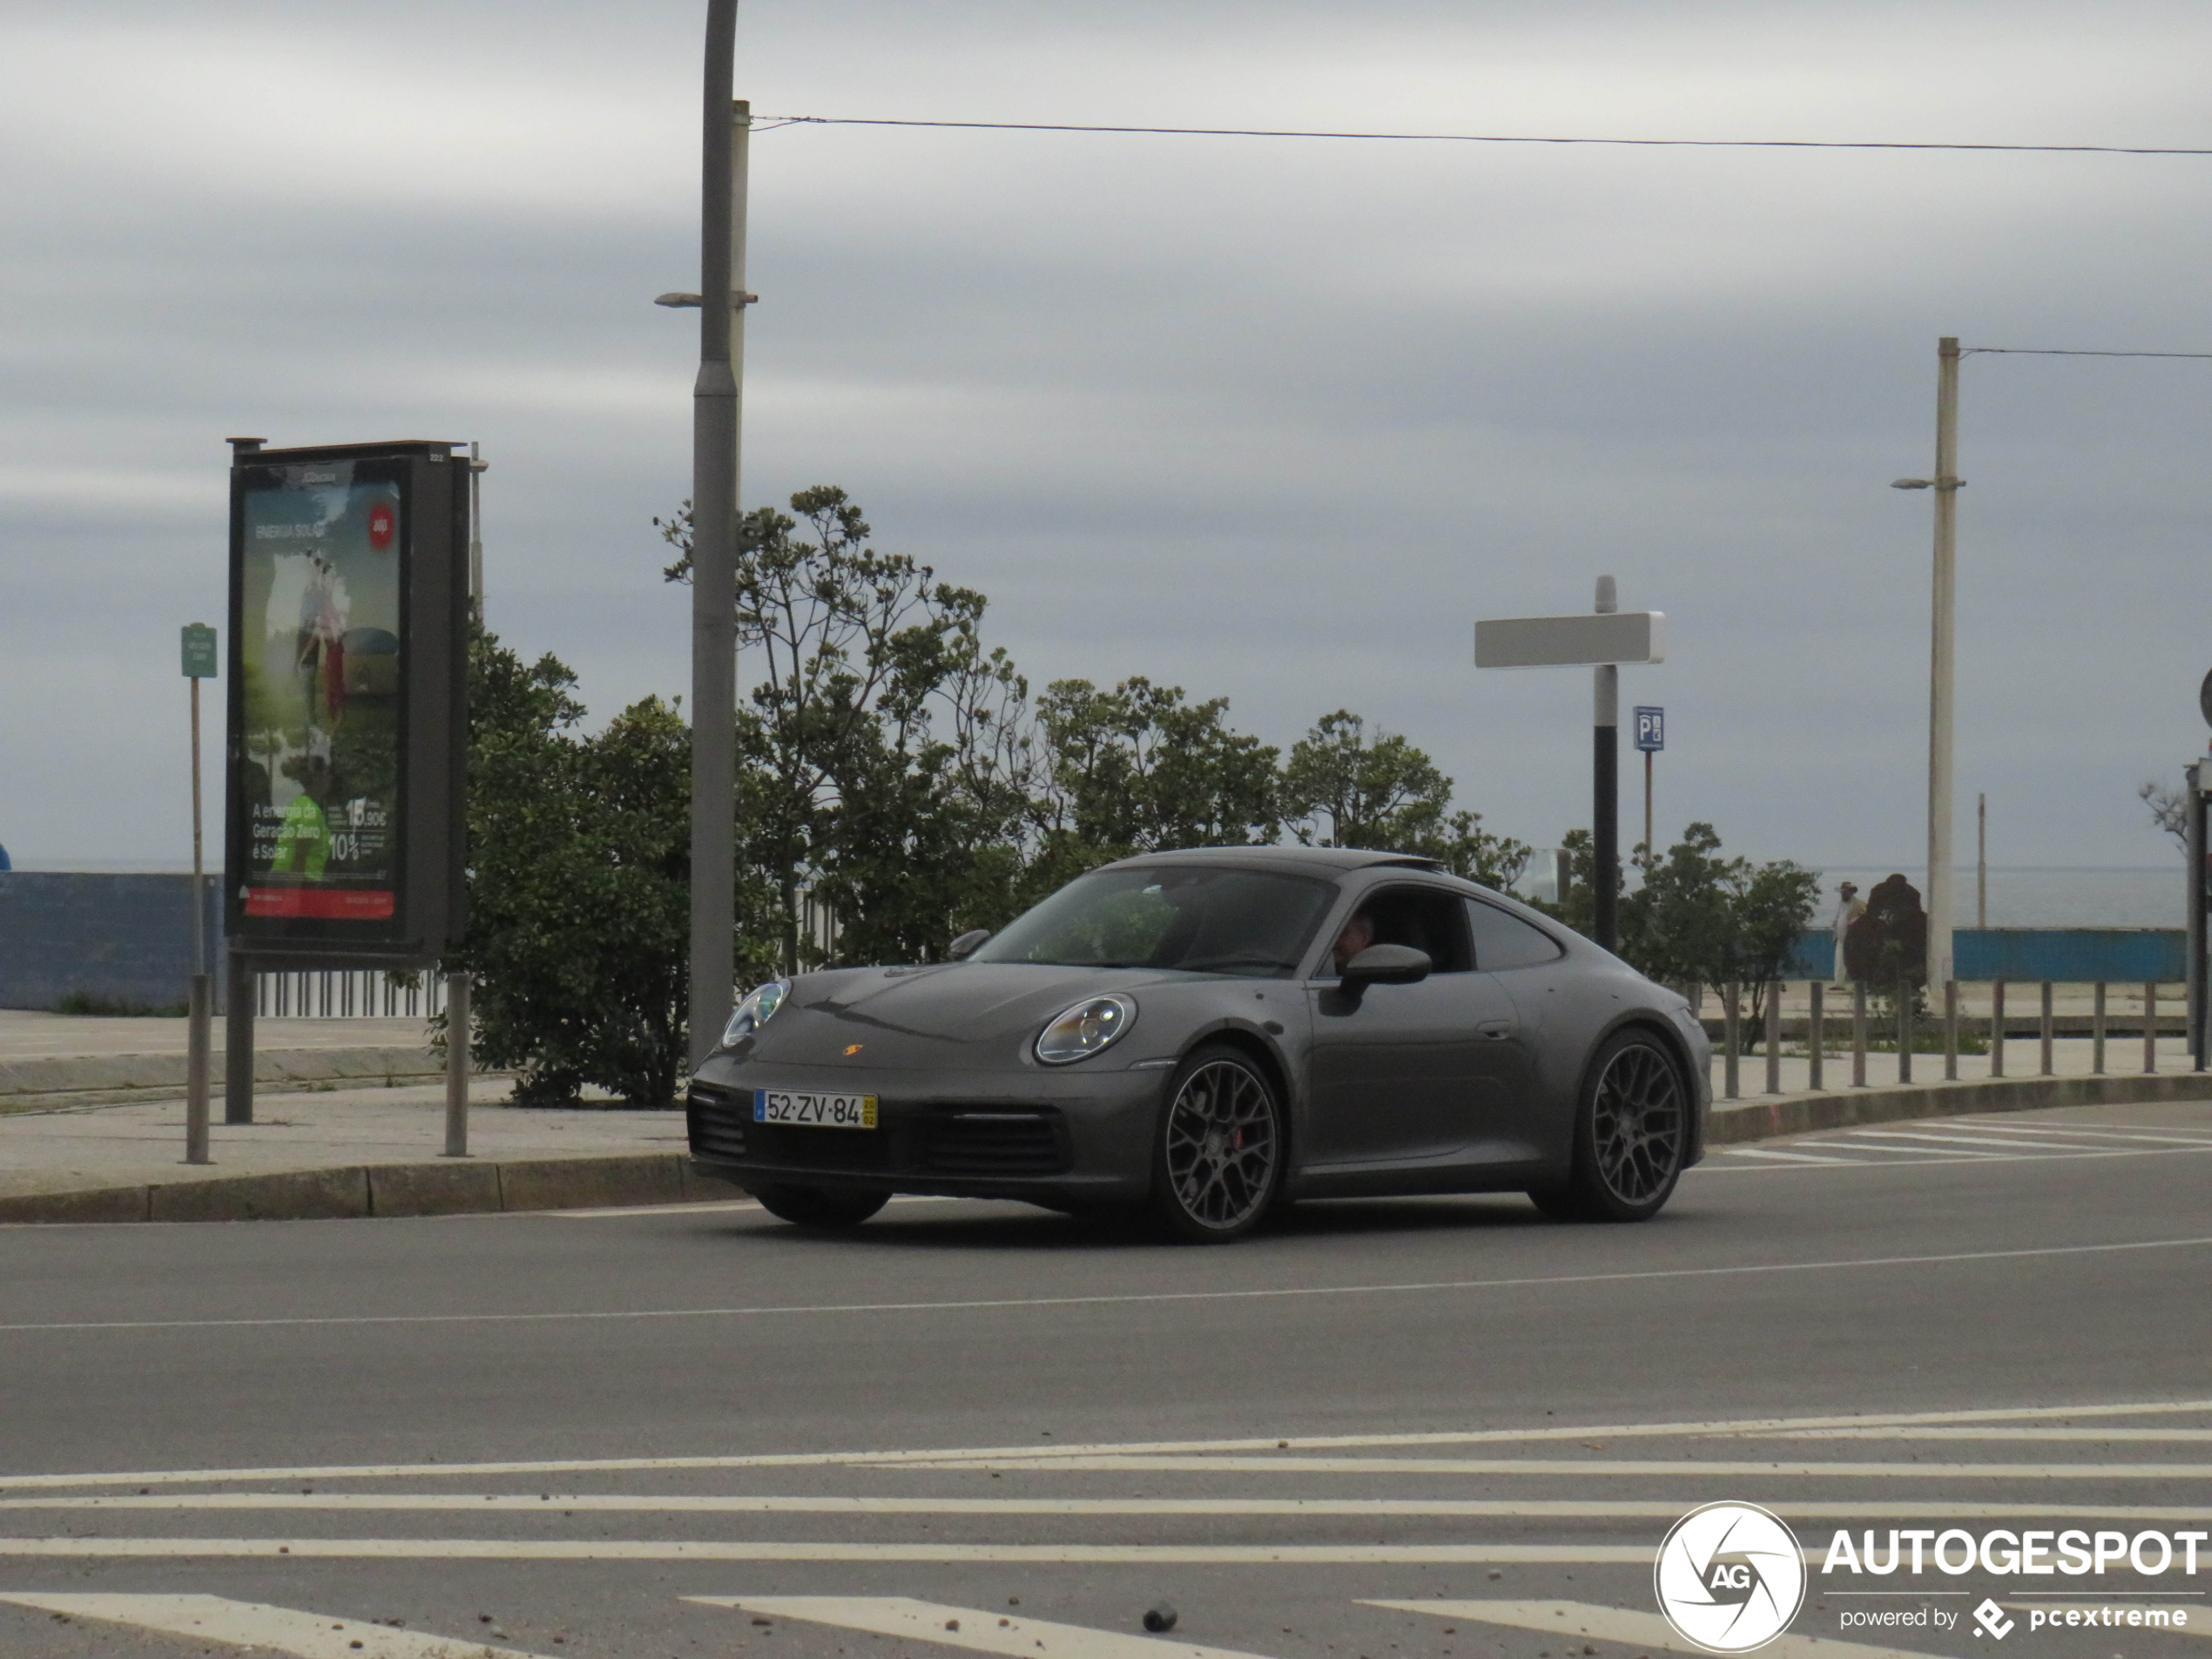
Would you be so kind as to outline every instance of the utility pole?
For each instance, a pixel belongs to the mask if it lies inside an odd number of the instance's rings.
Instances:
[[[702,148],[700,359],[694,390],[692,517],[691,808],[689,1056],[694,1067],[711,1050],[730,1015],[734,977],[735,569],[740,405],[732,325],[743,311],[733,304],[742,259],[742,148],[735,140],[732,92],[737,0],[709,0],[705,51]]]
[[[1934,514],[1928,804],[1927,983],[1938,987],[1954,978],[1952,940],[1954,914],[1952,833],[1955,683],[1955,521],[1957,500],[1957,431],[1959,349],[1956,336],[1939,340]]]
[[[1976,925],[1979,929],[1987,929],[1986,888],[1986,793],[1978,793],[1977,817],[1978,853],[1977,857],[1977,896]]]
[[[1593,878],[1594,923],[1596,942],[1609,951],[1617,946],[1617,892],[1619,882],[1617,845],[1618,815],[1617,793],[1618,666],[1608,662],[1594,667],[1594,771]],[[1602,615],[1617,612],[1617,586],[1612,575],[1602,575],[1596,580],[1595,611]]]

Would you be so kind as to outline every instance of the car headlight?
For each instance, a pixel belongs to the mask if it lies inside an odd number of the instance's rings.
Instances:
[[[1070,1008],[1051,1020],[1035,1041],[1035,1050],[1037,1059],[1047,1065],[1062,1065],[1082,1060],[1110,1046],[1133,1025],[1137,1013],[1136,1002],[1125,995],[1098,996]]]
[[[740,1002],[726,1024],[719,1045],[727,1049],[763,1026],[783,1003],[791,988],[789,981],[775,980],[756,988]]]

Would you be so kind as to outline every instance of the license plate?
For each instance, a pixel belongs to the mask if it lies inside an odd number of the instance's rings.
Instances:
[[[878,1097],[872,1095],[827,1094],[757,1089],[752,1101],[754,1122],[853,1130],[874,1130],[878,1123]]]

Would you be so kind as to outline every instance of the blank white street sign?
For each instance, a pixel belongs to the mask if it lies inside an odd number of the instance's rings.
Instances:
[[[1480,620],[1475,624],[1474,661],[1478,668],[1500,668],[1660,663],[1665,659],[1665,615],[1660,611],[1575,614],[1554,617]]]

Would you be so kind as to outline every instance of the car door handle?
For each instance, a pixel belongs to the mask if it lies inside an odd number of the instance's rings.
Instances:
[[[1514,1030],[1514,1022],[1506,1020],[1495,1020],[1483,1022],[1477,1027],[1477,1035],[1484,1040],[1502,1041],[1511,1037]]]

